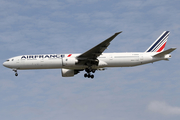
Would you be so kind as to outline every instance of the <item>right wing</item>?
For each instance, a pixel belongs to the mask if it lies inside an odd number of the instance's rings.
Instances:
[[[101,55],[104,51],[106,48],[107,50],[107,48],[110,44],[110,43],[116,36],[122,32],[123,31],[119,32],[118,32],[113,35],[107,39],[91,49],[82,54],[77,57],[77,59],[97,59],[97,57]]]
[[[78,59],[78,63],[76,64],[82,65],[86,65],[90,66],[94,65],[98,65],[99,61],[98,62],[97,57],[99,57],[110,44],[110,43],[116,36],[122,32],[123,31],[119,32],[118,32],[113,35],[99,44],[89,50],[82,54],[76,57]]]

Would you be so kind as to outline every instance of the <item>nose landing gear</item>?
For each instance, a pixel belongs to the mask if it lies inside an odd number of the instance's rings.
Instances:
[[[15,76],[18,76],[17,69],[13,69],[14,73],[15,71]]]
[[[18,76],[18,73],[15,73],[15,76]]]

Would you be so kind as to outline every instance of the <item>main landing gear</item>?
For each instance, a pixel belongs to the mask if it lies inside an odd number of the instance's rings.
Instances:
[[[88,78],[92,78],[93,80],[94,76],[92,73],[91,75],[91,71],[93,73],[95,73],[96,70],[92,69],[91,68],[91,67],[85,69],[86,72],[88,72],[84,74],[85,79],[87,77]]]
[[[93,73],[92,75],[89,73],[85,73],[84,75],[85,79],[86,77],[91,78],[93,79],[94,77]]]
[[[13,69],[14,73],[15,71],[15,76],[18,76],[17,69]]]

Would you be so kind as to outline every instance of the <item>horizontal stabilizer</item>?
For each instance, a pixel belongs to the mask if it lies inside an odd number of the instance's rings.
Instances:
[[[152,57],[160,57],[170,53],[176,49],[177,48],[171,48],[162,52],[158,53]]]

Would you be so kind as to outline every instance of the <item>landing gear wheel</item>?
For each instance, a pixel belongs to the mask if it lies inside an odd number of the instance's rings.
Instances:
[[[15,76],[18,76],[17,69],[13,69],[14,73],[15,71]]]
[[[84,75],[85,79],[87,77],[93,79],[94,77],[94,75],[89,74],[85,73]]]
[[[18,73],[15,73],[15,76],[18,76]]]
[[[93,73],[92,75],[91,72],[94,73],[95,73],[96,69],[92,69],[91,67],[87,67],[89,68],[85,68],[85,71],[88,72],[84,74],[85,79],[87,77],[93,79],[94,77]]]
[[[88,78],[92,77],[90,76],[92,75],[88,74]]]
[[[87,77],[89,76],[86,74],[84,74],[85,79]]]
[[[92,80],[94,77],[94,75],[91,75]]]
[[[96,70],[95,71],[93,68],[92,73],[95,73]]]
[[[90,73],[90,69],[86,68],[85,71],[88,73]]]

